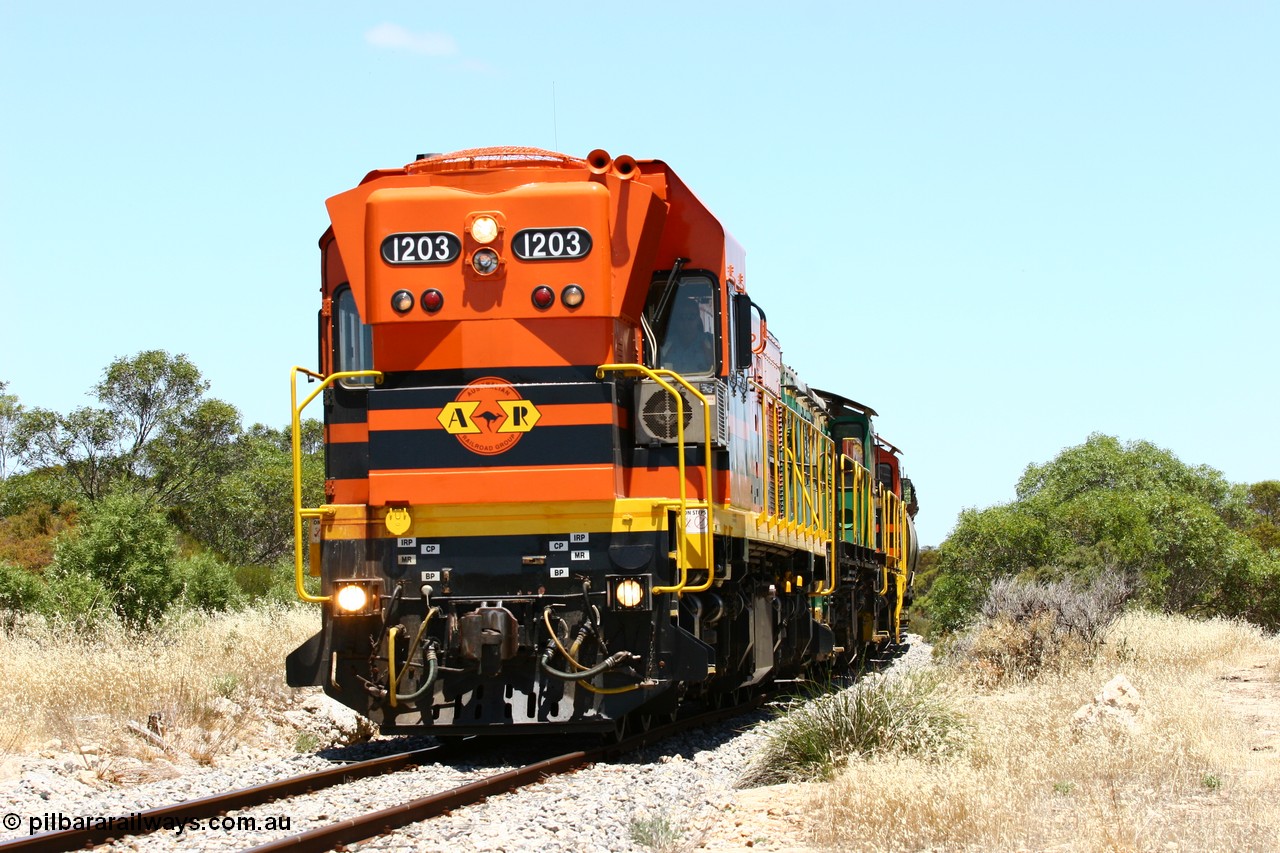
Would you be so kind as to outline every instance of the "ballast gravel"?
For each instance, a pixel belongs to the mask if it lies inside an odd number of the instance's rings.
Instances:
[[[765,740],[772,711],[762,710],[726,723],[682,734],[613,763],[592,766],[351,846],[350,850],[396,853],[415,851],[539,851],[543,853],[575,853],[588,850],[635,851],[713,847],[725,850],[723,824],[745,819],[736,809],[738,781]],[[109,849],[148,851],[197,850],[238,850],[423,797],[518,766],[529,758],[508,752],[502,757],[426,765],[393,774],[362,780],[227,815],[232,819],[253,818],[258,827],[205,825],[116,840]],[[5,816],[0,841],[28,835],[28,819],[50,816],[127,817],[135,812],[334,767],[334,761],[320,755],[283,755],[233,769],[207,769],[164,780],[101,791],[34,766],[23,772],[16,786],[0,796],[0,810]],[[355,760],[420,747],[426,739],[381,740],[340,751],[344,759]],[[743,830],[744,843],[763,850],[804,849],[803,839]],[[914,636],[908,651],[896,661],[890,675],[928,664],[930,648]],[[14,829],[7,816],[16,814],[23,822]]]

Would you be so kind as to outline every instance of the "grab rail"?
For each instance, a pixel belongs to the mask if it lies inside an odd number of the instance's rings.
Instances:
[[[707,591],[714,582],[714,534],[712,514],[713,473],[712,469],[710,403],[705,395],[678,373],[667,369],[652,369],[640,364],[631,363],[601,364],[596,371],[596,377],[601,380],[607,372],[637,373],[650,379],[675,398],[678,455],[679,501],[659,504],[679,506],[679,521],[677,525],[677,565],[680,575],[678,583],[668,587],[655,586],[652,590],[653,594],[695,592]],[[687,514],[690,504],[687,496],[683,410],[684,398],[664,377],[674,380],[687,389],[701,402],[703,410],[705,450],[704,454],[705,484],[703,508],[707,510],[707,522],[703,531],[703,555],[706,566],[687,566]],[[688,585],[688,574],[691,569],[708,571],[705,583],[694,586]]]
[[[303,574],[302,518],[322,518],[333,513],[326,507],[302,508],[301,463],[301,411],[335,381],[350,378],[373,377],[376,383],[382,381],[383,373],[375,370],[341,371],[325,376],[295,365],[291,373],[291,441],[293,476],[294,553],[295,559],[295,589],[300,599],[310,603],[323,603],[329,601],[332,596],[313,596],[305,590]],[[320,385],[299,405],[297,401],[297,380],[299,374],[305,374],[309,379],[320,380]]]

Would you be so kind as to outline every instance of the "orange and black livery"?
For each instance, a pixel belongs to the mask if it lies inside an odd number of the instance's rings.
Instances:
[[[320,358],[316,369],[293,369],[294,426],[310,403],[324,408],[326,502],[303,507],[295,475],[296,568],[298,595],[321,606],[322,630],[287,658],[290,684],[313,684],[392,731],[431,731],[438,734],[617,731],[674,717],[685,703],[725,704],[767,681],[853,665],[889,653],[902,642],[915,552],[915,491],[901,472],[898,450],[875,434],[871,410],[845,397],[808,387],[788,364],[763,310],[747,293],[744,251],[666,163],[592,151],[585,159],[531,148],[488,148],[422,156],[403,168],[379,170],[327,202],[332,225],[321,238]],[[319,577],[319,595],[306,591],[306,571]]]

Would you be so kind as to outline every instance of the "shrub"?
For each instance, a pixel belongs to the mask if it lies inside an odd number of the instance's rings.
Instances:
[[[235,571],[236,580],[242,591],[253,600],[288,605],[298,602],[294,584],[294,564],[292,558],[283,558],[270,565],[255,564],[238,566]],[[304,585],[311,594],[319,595],[319,579],[304,574]]]
[[[25,611],[36,609],[45,597],[45,583],[39,575],[24,568],[0,560],[0,610]]]
[[[173,529],[160,511],[141,496],[126,492],[117,492],[107,496],[86,511],[84,520],[74,531],[59,537],[54,551],[55,574],[66,583],[86,584],[84,580],[70,580],[77,575],[95,581],[107,592],[109,606],[126,622],[137,625],[149,625],[171,606],[180,587],[174,568],[176,549]]]
[[[962,718],[938,693],[938,678],[935,672],[918,672],[896,677],[880,677],[860,682],[854,687],[794,705],[772,724],[765,746],[744,777],[744,785],[754,786],[801,781],[828,780],[852,757],[885,754],[916,755],[947,752],[962,724]]]
[[[679,827],[671,822],[666,816],[659,815],[633,819],[629,826],[629,836],[634,843],[655,851],[671,851],[679,849],[682,833]]]
[[[1276,569],[1266,558],[1273,490],[1266,482],[1247,489],[1230,486],[1218,471],[1185,464],[1169,452],[1145,442],[1125,442],[1095,433],[1082,445],[1066,449],[1046,465],[1030,465],[1017,487],[1017,499],[1010,504],[962,512],[952,533],[939,549],[937,581],[920,602],[939,630],[954,630],[970,620],[990,580],[1028,576],[1054,580],[1068,575],[1084,581],[1113,574],[1122,565],[1132,579],[1134,596],[1148,607],[1200,615],[1239,615],[1243,613],[1267,627],[1280,627],[1280,602],[1267,596],[1278,578]]]
[[[87,625],[113,616],[113,595],[101,582],[91,575],[63,570],[55,565],[46,575],[47,585],[47,594],[38,604],[40,612],[52,618]]]
[[[180,599],[187,606],[210,612],[229,610],[242,600],[242,594],[237,582],[234,568],[208,552],[187,557],[177,563],[175,572],[181,587]]]
[[[1105,637],[1107,630],[1119,615],[1129,594],[1128,587],[1121,581],[1104,577],[1083,590],[1070,581],[1030,582],[1005,578],[994,581],[979,609],[980,621],[959,638],[949,651],[953,659],[984,682],[995,683],[1010,679],[1029,679],[1050,668],[1060,669],[1072,662],[1092,660]]]

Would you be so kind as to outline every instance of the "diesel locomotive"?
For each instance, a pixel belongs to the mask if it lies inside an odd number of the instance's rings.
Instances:
[[[295,580],[298,596],[321,607],[321,630],[287,657],[288,683],[315,686],[391,731],[449,735],[594,731],[610,734],[671,719],[685,706],[736,704],[765,682],[851,667],[902,642],[917,550],[913,521],[918,502],[895,447],[874,432],[874,410],[848,397],[808,386],[784,360],[764,311],[747,292],[744,250],[665,162],[592,152],[584,159],[532,148],[487,148],[421,156],[402,168],[378,170],[326,202],[332,226],[322,235],[318,370],[293,368]],[[302,506],[299,437],[304,407],[321,400],[326,478],[323,506]]]

